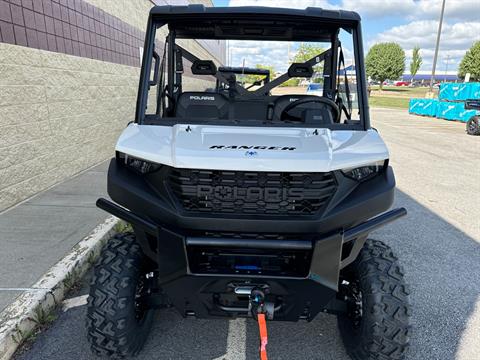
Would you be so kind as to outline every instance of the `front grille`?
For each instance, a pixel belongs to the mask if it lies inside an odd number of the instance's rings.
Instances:
[[[336,190],[337,185],[333,173],[295,173],[273,172],[253,172],[214,170],[180,169],[171,168],[168,178],[168,184],[174,195],[185,211],[217,214],[284,215],[311,215],[316,214],[324,208]]]

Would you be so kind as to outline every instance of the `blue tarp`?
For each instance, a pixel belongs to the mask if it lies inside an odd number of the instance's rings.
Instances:
[[[410,99],[409,106],[409,113],[420,115],[429,116],[436,116],[438,100],[434,99],[414,98],[415,99]]]
[[[439,102],[437,106],[437,110],[436,117],[448,120],[455,120],[458,118],[458,114],[461,107],[463,110],[463,103],[447,102]]]
[[[476,115],[480,115],[480,112],[475,110],[465,110],[465,109],[459,112],[459,116],[457,120],[464,122],[466,122],[472,117]]]
[[[469,99],[480,99],[480,83],[440,83],[439,98],[442,101],[463,101]]]
[[[439,99],[443,101],[458,101],[465,100],[469,98],[469,88],[468,83],[441,83],[439,93]]]
[[[480,83],[476,82],[478,83],[471,83],[469,98],[469,99],[473,99],[480,100]]]
[[[454,120],[461,121],[465,122],[469,120],[472,116],[480,114],[480,112],[475,110],[465,110],[463,102],[439,102],[437,108],[437,115],[436,113],[437,118],[441,118],[449,120]]]

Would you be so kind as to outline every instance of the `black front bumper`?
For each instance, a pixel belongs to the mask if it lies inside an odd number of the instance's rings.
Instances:
[[[344,231],[308,240],[271,240],[193,237],[158,226],[105,199],[98,199],[97,206],[118,217],[132,224],[136,230],[137,237],[145,253],[154,259],[158,264],[159,285],[168,297],[169,301],[185,316],[192,315],[202,318],[217,316],[228,316],[232,317],[248,315],[248,299],[238,297],[232,292],[236,286],[268,287],[270,292],[267,299],[276,305],[275,320],[296,321],[300,318],[312,319],[321,311],[328,310],[338,291],[340,270],[354,260],[358,254],[368,233],[406,214],[406,210],[402,208],[392,210]],[[305,264],[297,273],[287,274],[261,274],[250,269],[238,271],[209,272],[199,267],[194,254],[209,252],[209,248],[221,252],[223,256],[238,257],[237,249],[244,253],[253,252],[258,258],[265,254],[272,257],[272,252],[283,255],[295,253],[299,257],[306,255]],[[344,252],[345,246],[350,244],[349,253]]]
[[[268,300],[276,305],[275,319],[295,321],[301,317],[312,319],[319,312],[328,309],[338,290],[341,269],[353,261],[358,254],[369,232],[405,214],[405,209],[395,209],[373,218],[389,208],[393,200],[394,178],[391,169],[376,178],[357,186],[319,217],[309,216],[302,218],[274,218],[238,219],[230,217],[193,217],[183,213],[174,208],[142,178],[112,161],[110,166],[108,188],[110,196],[123,207],[104,199],[98,199],[97,206],[132,224],[144,252],[158,264],[159,283],[171,303],[185,316],[191,314],[200,317],[246,315],[248,299],[236,296],[232,289],[246,284],[269,288]],[[269,232],[277,234],[288,233],[289,237],[280,239],[239,237],[218,235],[222,231],[233,232],[237,231],[258,233]],[[266,258],[269,266],[263,266]]]

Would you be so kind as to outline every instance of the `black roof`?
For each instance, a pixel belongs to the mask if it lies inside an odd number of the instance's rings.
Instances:
[[[184,6],[157,6],[152,8],[150,14],[155,22],[168,24],[169,28],[175,30],[177,38],[230,39],[265,40],[318,41],[328,41],[341,28],[353,28],[360,25],[360,16],[355,12],[340,10],[329,10],[312,7],[304,9],[295,9],[252,6],[244,7],[206,7],[200,4]]]
[[[360,17],[357,12],[341,10],[330,10],[314,7],[308,7],[304,9],[279,8],[255,6],[235,7],[206,7],[201,4],[191,4],[184,6],[156,6],[151,9],[151,14],[158,15],[214,15],[227,14],[233,17],[236,15],[260,15],[264,17],[266,15],[280,15],[322,19],[354,21],[360,21]]]

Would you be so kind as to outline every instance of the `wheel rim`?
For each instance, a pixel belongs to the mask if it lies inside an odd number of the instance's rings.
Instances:
[[[477,126],[476,121],[477,120],[473,119],[469,121],[468,125],[469,131],[473,132],[473,130],[474,132]]]

